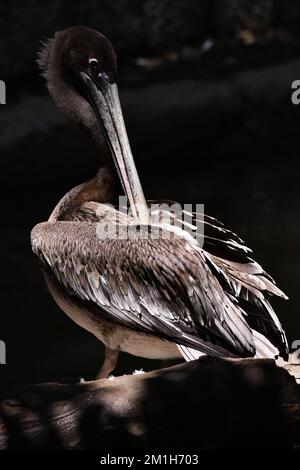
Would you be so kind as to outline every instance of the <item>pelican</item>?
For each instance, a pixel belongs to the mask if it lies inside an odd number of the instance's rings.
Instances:
[[[86,130],[94,141],[99,155],[99,168],[94,178],[71,189],[57,204],[48,220],[35,226],[31,234],[32,248],[39,260],[49,290],[59,307],[76,323],[96,336],[105,346],[104,361],[97,378],[106,378],[115,369],[120,351],[147,358],[163,360],[181,358],[190,361],[204,354],[221,357],[287,357],[288,347],[284,331],[268,300],[270,294],[286,298],[270,276],[249,255],[250,251],[242,240],[215,219],[203,214],[191,213],[192,223],[174,224],[174,214],[168,222],[153,221],[141,185],[129,145],[118,95],[116,54],[109,40],[97,31],[81,26],[76,26],[56,33],[43,47],[38,60],[49,91],[56,104],[68,118]],[[186,229],[194,225],[200,219],[205,232],[201,242]],[[115,205],[122,188],[129,201],[130,211],[126,212]],[[158,229],[152,237],[151,230],[154,226]],[[119,236],[125,226],[125,236]]]

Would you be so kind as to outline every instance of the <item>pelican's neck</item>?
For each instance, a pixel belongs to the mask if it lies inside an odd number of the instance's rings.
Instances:
[[[41,57],[41,63],[47,63],[44,74],[47,81],[48,90],[57,105],[69,119],[86,130],[95,142],[101,157],[101,162],[104,170],[91,181],[79,186],[66,195],[59,204],[59,209],[55,209],[51,217],[60,217],[65,210],[64,205],[72,207],[80,200],[84,202],[97,196],[96,201],[103,202],[109,202],[108,192],[112,189],[107,186],[103,191],[103,174],[112,176],[111,171],[107,172],[112,163],[110,144],[116,148],[113,149],[115,157],[119,161],[115,163],[120,171],[123,188],[128,196],[133,214],[141,223],[148,223],[148,212],[146,202],[134,162],[128,140],[122,113],[116,83],[107,93],[113,107],[103,126],[118,128],[120,136],[115,128],[116,135],[113,135],[114,145],[111,141],[113,137],[109,137],[109,143],[106,142],[104,133],[100,132],[97,117],[88,101],[79,94],[76,88],[70,83],[63,65],[63,58],[60,52],[62,39],[60,35],[55,41],[49,44],[46,55]]]
[[[96,116],[87,100],[81,96],[77,89],[73,86],[65,75],[61,54],[58,53],[61,46],[59,40],[50,42],[45,54],[47,53],[47,66],[43,73],[46,79],[47,87],[50,94],[57,106],[64,114],[68,119],[85,130],[93,140],[101,154],[102,160],[106,163],[110,158],[108,149],[104,138],[99,131],[99,125]],[[40,60],[45,60],[45,57]]]
[[[70,220],[73,211],[85,202],[94,202],[114,204],[116,201],[116,180],[114,174],[108,167],[105,166],[100,168],[94,178],[73,188],[67,193],[63,197],[58,203],[49,217],[49,221],[52,222],[62,220]]]

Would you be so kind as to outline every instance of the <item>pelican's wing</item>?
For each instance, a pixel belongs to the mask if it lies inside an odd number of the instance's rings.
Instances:
[[[285,294],[277,287],[273,278],[255,261],[250,257],[252,250],[246,246],[243,240],[216,219],[205,214],[185,211],[181,211],[181,206],[173,201],[165,200],[163,201],[147,201],[152,215],[158,221],[164,220],[165,216],[169,224],[183,229],[192,235],[203,249],[202,253],[209,268],[216,277],[227,295],[235,301],[246,314],[245,318],[250,327],[269,339],[276,347],[283,357],[288,357],[288,346],[285,333],[280,322],[268,300],[268,296],[275,295],[286,299]],[[88,220],[95,222],[100,220],[97,214],[98,203],[89,202],[81,205],[71,214],[71,220],[83,221]],[[174,212],[168,212],[168,208],[172,208]],[[178,207],[179,212],[175,213]]]
[[[135,230],[130,231],[126,239],[97,233],[97,229],[104,224],[73,222],[60,222],[39,224],[32,230],[32,242],[33,250],[42,262],[44,267],[69,294],[82,301],[91,303],[105,311],[109,317],[129,327],[162,336],[185,346],[213,355],[252,356],[255,352],[253,332],[245,320],[243,311],[233,298],[224,291],[203,251],[192,238],[182,237],[171,231],[163,238],[148,237]]]
[[[275,295],[287,300],[286,295],[277,287],[273,278],[255,261],[250,256],[252,250],[246,246],[243,240],[217,220],[205,214],[185,211],[175,201],[148,201],[155,215],[160,221],[166,215],[171,224],[175,225],[190,233],[196,238],[211,269],[228,295],[236,301],[243,311],[247,314],[245,318],[250,327],[269,339],[276,347],[283,357],[288,358],[288,346],[285,333],[279,320],[266,297]],[[172,208],[173,212],[169,212],[167,208]],[[177,205],[179,210],[176,214]]]
[[[245,260],[245,262],[234,262],[229,259],[214,256],[206,251],[206,259],[211,263],[211,267],[227,295],[234,297],[238,304],[247,314],[246,320],[250,327],[263,335],[270,340],[284,358],[287,359],[289,350],[285,333],[279,320],[268,300],[268,295],[276,295],[285,299],[287,298],[283,292],[276,286],[274,281],[263,269],[258,263],[251,259]]]
[[[180,226],[184,229],[194,233],[203,250],[207,262],[226,293],[236,301],[243,311],[247,314],[245,318],[250,327],[267,338],[276,346],[283,357],[287,358],[289,350],[285,333],[280,322],[268,300],[268,296],[275,295],[287,300],[286,295],[277,287],[273,278],[255,261],[250,256],[252,250],[246,246],[243,240],[217,220],[204,214],[186,212],[187,219],[181,217]]]

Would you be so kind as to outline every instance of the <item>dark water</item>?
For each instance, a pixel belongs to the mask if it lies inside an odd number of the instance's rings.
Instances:
[[[206,212],[218,218],[235,231],[253,248],[256,259],[275,277],[280,287],[291,297],[289,302],[274,299],[273,304],[286,329],[290,343],[300,337],[299,296],[298,274],[300,258],[299,242],[300,230],[299,214],[300,160],[299,140],[300,110],[290,103],[290,83],[300,77],[300,61],[296,57],[254,65],[246,60],[243,67],[236,67],[230,57],[217,67],[214,62],[211,75],[201,62],[187,66],[180,64],[149,75],[130,68],[124,69],[121,96],[129,134],[141,179],[147,198],[168,198],[185,203],[204,203]],[[101,344],[88,333],[79,328],[60,311],[49,295],[30,247],[30,229],[38,222],[46,219],[57,200],[70,188],[92,176],[96,168],[94,150],[87,138],[65,122],[45,93],[36,92],[27,87],[20,92],[13,84],[8,93],[8,104],[0,108],[1,197],[0,244],[1,275],[0,338],[7,344],[7,366],[0,366],[0,383],[17,383],[76,380],[80,377],[92,378],[101,365],[103,351]],[[117,373],[128,372],[141,367],[152,369],[156,364],[123,354]],[[36,89],[43,89],[40,81]]]

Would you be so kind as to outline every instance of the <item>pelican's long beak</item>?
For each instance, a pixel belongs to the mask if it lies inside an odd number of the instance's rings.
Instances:
[[[118,172],[124,191],[128,198],[133,216],[137,219],[140,224],[148,224],[148,209],[134,161],[127,135],[118,93],[118,88],[116,83],[111,84],[108,79],[105,73],[101,74],[100,73],[96,83],[86,72],[79,73],[85,84],[89,94],[89,101],[94,111],[101,126]]]

